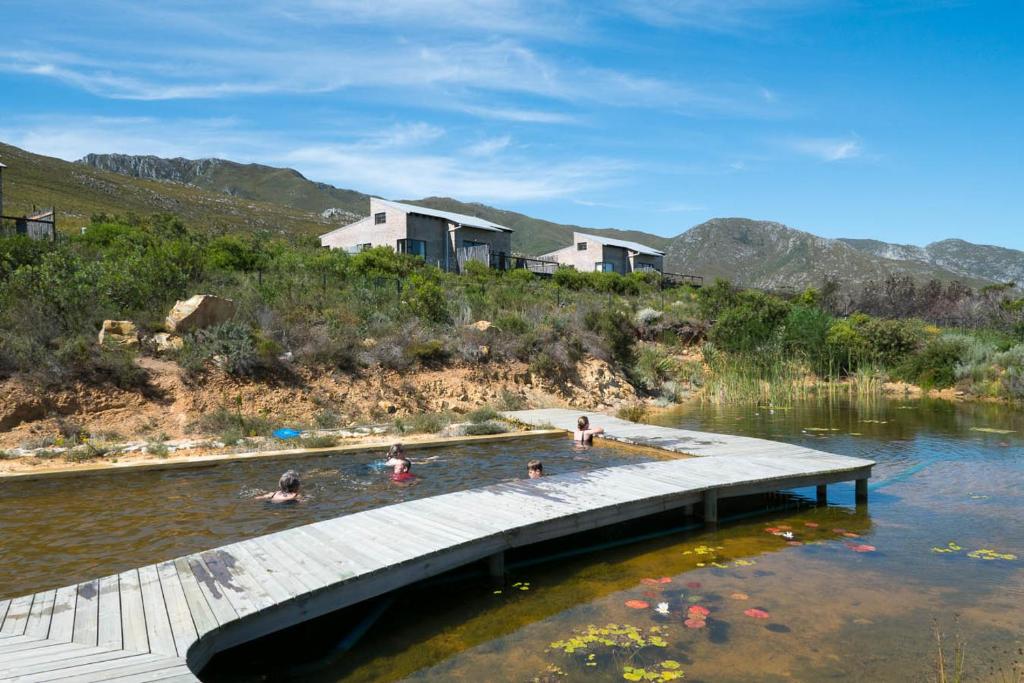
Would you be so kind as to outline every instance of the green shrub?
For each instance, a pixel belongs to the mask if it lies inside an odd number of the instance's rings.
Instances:
[[[626,311],[616,308],[599,308],[589,310],[584,317],[584,325],[588,330],[598,333],[607,344],[611,358],[622,367],[630,367],[634,361],[634,350],[637,338],[636,332],[633,326],[631,317]]]
[[[302,437],[299,441],[300,447],[305,448],[313,449],[320,448],[328,448],[338,445],[338,437],[330,435],[311,435],[313,436]]]
[[[398,432],[405,433],[437,433],[441,431],[451,424],[451,416],[446,413],[420,413],[411,416],[405,420],[396,420],[395,425]]]
[[[169,449],[166,444],[159,441],[149,441],[145,448],[146,452],[159,458],[165,458],[169,456]]]
[[[662,385],[674,375],[675,367],[671,359],[666,354],[656,347],[650,346],[644,346],[636,355],[636,360],[631,374],[635,382],[642,388],[650,392],[658,391]]]
[[[503,388],[499,393],[498,402],[498,409],[502,411],[515,411],[523,409],[526,403],[525,399],[521,396]]]
[[[790,312],[790,308],[787,303],[776,297],[759,292],[745,291],[737,295],[736,302],[731,306],[721,309],[715,323],[711,329],[709,337],[716,345],[726,351],[740,353],[750,353],[762,350],[772,341],[774,336]]]
[[[240,439],[249,436],[267,436],[275,429],[275,423],[265,416],[259,415],[247,415],[242,413],[240,402],[236,402],[235,410],[223,405],[204,413],[194,426],[203,433],[217,433],[231,437],[232,442],[236,442]],[[226,443],[225,438],[220,439]]]
[[[425,341],[412,343],[407,349],[408,357],[426,367],[438,366],[447,361],[450,356],[449,352],[442,341],[435,339]]]
[[[494,421],[484,421],[477,423],[472,423],[465,426],[464,433],[471,436],[499,434],[509,432],[507,425],[502,422]]]
[[[199,330],[186,336],[181,350],[178,354],[178,363],[190,374],[201,372],[210,361],[216,362],[223,370],[232,375],[241,376],[252,375],[259,367],[266,367],[268,361],[262,357],[252,330],[246,325],[236,322],[227,322],[222,324]]]
[[[901,365],[898,371],[900,377],[927,389],[934,388],[945,388],[953,386],[956,381],[956,369],[966,349],[966,345],[960,339],[940,337],[929,342],[918,352],[908,357]]]
[[[410,309],[417,317],[434,323],[441,324],[450,322],[451,318],[448,308],[448,299],[445,291],[435,279],[429,278],[419,273],[415,273],[408,278],[408,284],[412,291],[407,297]]]
[[[645,404],[637,402],[619,408],[616,415],[619,419],[635,422],[642,422],[646,419],[648,412],[648,408]]]
[[[489,406],[483,406],[466,414],[466,418],[473,424],[479,424],[498,419],[499,415],[495,409]]]
[[[530,331],[530,325],[519,314],[513,313],[503,313],[495,318],[494,325],[498,330],[506,334],[517,335],[523,335]]]

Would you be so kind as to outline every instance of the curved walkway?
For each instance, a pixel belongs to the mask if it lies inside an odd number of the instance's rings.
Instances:
[[[652,462],[505,483],[387,506],[287,530],[63,588],[0,601],[0,681],[190,681],[217,652],[473,562],[490,559],[492,570],[500,571],[503,551],[698,503],[704,504],[705,518],[714,521],[718,498],[853,480],[867,481],[873,462],[770,441],[648,426],[602,417],[609,438],[693,454],[702,457]],[[574,424],[577,413],[566,411],[522,411],[508,415],[526,423]]]

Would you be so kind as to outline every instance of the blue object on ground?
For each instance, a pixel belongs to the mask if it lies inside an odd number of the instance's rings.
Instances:
[[[296,438],[301,435],[301,431],[290,428],[281,428],[272,432],[272,434],[275,438],[284,440],[289,439]]]

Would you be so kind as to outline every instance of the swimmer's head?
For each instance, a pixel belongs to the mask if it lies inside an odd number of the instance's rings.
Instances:
[[[411,468],[411,461],[404,459],[396,466],[396,473],[406,473],[410,472]]]
[[[589,419],[585,416],[580,416],[577,421],[578,429],[583,430],[587,429],[589,426]]]
[[[540,478],[543,474],[543,463],[539,460],[535,459],[528,462],[527,467],[529,478]]]
[[[404,458],[405,454],[404,449],[401,443],[394,443],[389,449],[388,454],[388,458]]]
[[[300,480],[297,472],[293,470],[287,470],[281,477],[279,481],[279,487],[282,493],[297,493],[300,488]]]

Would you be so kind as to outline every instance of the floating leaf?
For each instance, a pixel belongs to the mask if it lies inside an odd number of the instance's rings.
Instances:
[[[781,525],[777,525],[777,528],[781,530],[791,530],[793,526],[785,524],[779,524]]]
[[[710,612],[707,608],[700,605],[690,605],[687,611],[691,617],[696,614],[699,614],[706,617]]]
[[[698,589],[702,587],[702,586],[701,582],[693,581],[685,583],[686,588],[691,589]]]
[[[744,611],[744,613],[746,616],[758,619],[766,619],[770,618],[770,614],[766,611],[758,608],[750,608]]]
[[[504,592],[501,590],[496,590],[492,592],[494,593],[492,594],[497,595],[501,594]]]
[[[741,592],[735,592],[730,595],[731,599],[740,600],[749,600],[749,595],[745,593]]]
[[[699,603],[702,599],[703,601],[703,596],[699,595],[692,595],[688,597],[687,598],[687,602],[692,603]]]
[[[860,536],[861,535],[854,532],[852,532],[847,531],[842,533],[842,536],[849,538],[859,538]]]
[[[739,559],[734,562],[734,565],[738,567],[743,566],[752,566],[756,564],[755,560]]]
[[[672,578],[670,577],[664,576],[659,579],[658,578],[659,583],[664,584],[670,583],[672,582]]]
[[[972,431],[988,433],[999,434],[1008,434],[1015,433],[1015,430],[1010,430],[994,428],[986,427],[971,427],[970,430]]]
[[[978,549],[967,554],[967,556],[973,559],[992,560],[1003,560],[1012,561],[1017,559],[1016,555],[1009,553],[1001,553],[991,549]]]
[[[636,599],[633,599],[625,601],[625,605],[630,608],[635,609],[645,609],[650,607],[649,603],[645,601]]]
[[[676,670],[680,668],[681,664],[674,660],[664,660],[660,666],[665,669]]]
[[[687,628],[695,629],[704,628],[706,625],[706,620],[699,618],[690,618],[684,621]]]
[[[765,530],[766,532],[771,534],[775,534],[780,533],[781,529],[777,527],[766,527]]]
[[[788,542],[787,540],[787,545],[794,546],[802,546],[803,542],[795,540],[789,540]]]
[[[652,586],[656,586],[661,584],[660,579],[650,578],[644,578],[640,580],[643,585]]]
[[[815,522],[806,522],[805,521],[804,526],[808,528],[817,528],[821,525]]]

